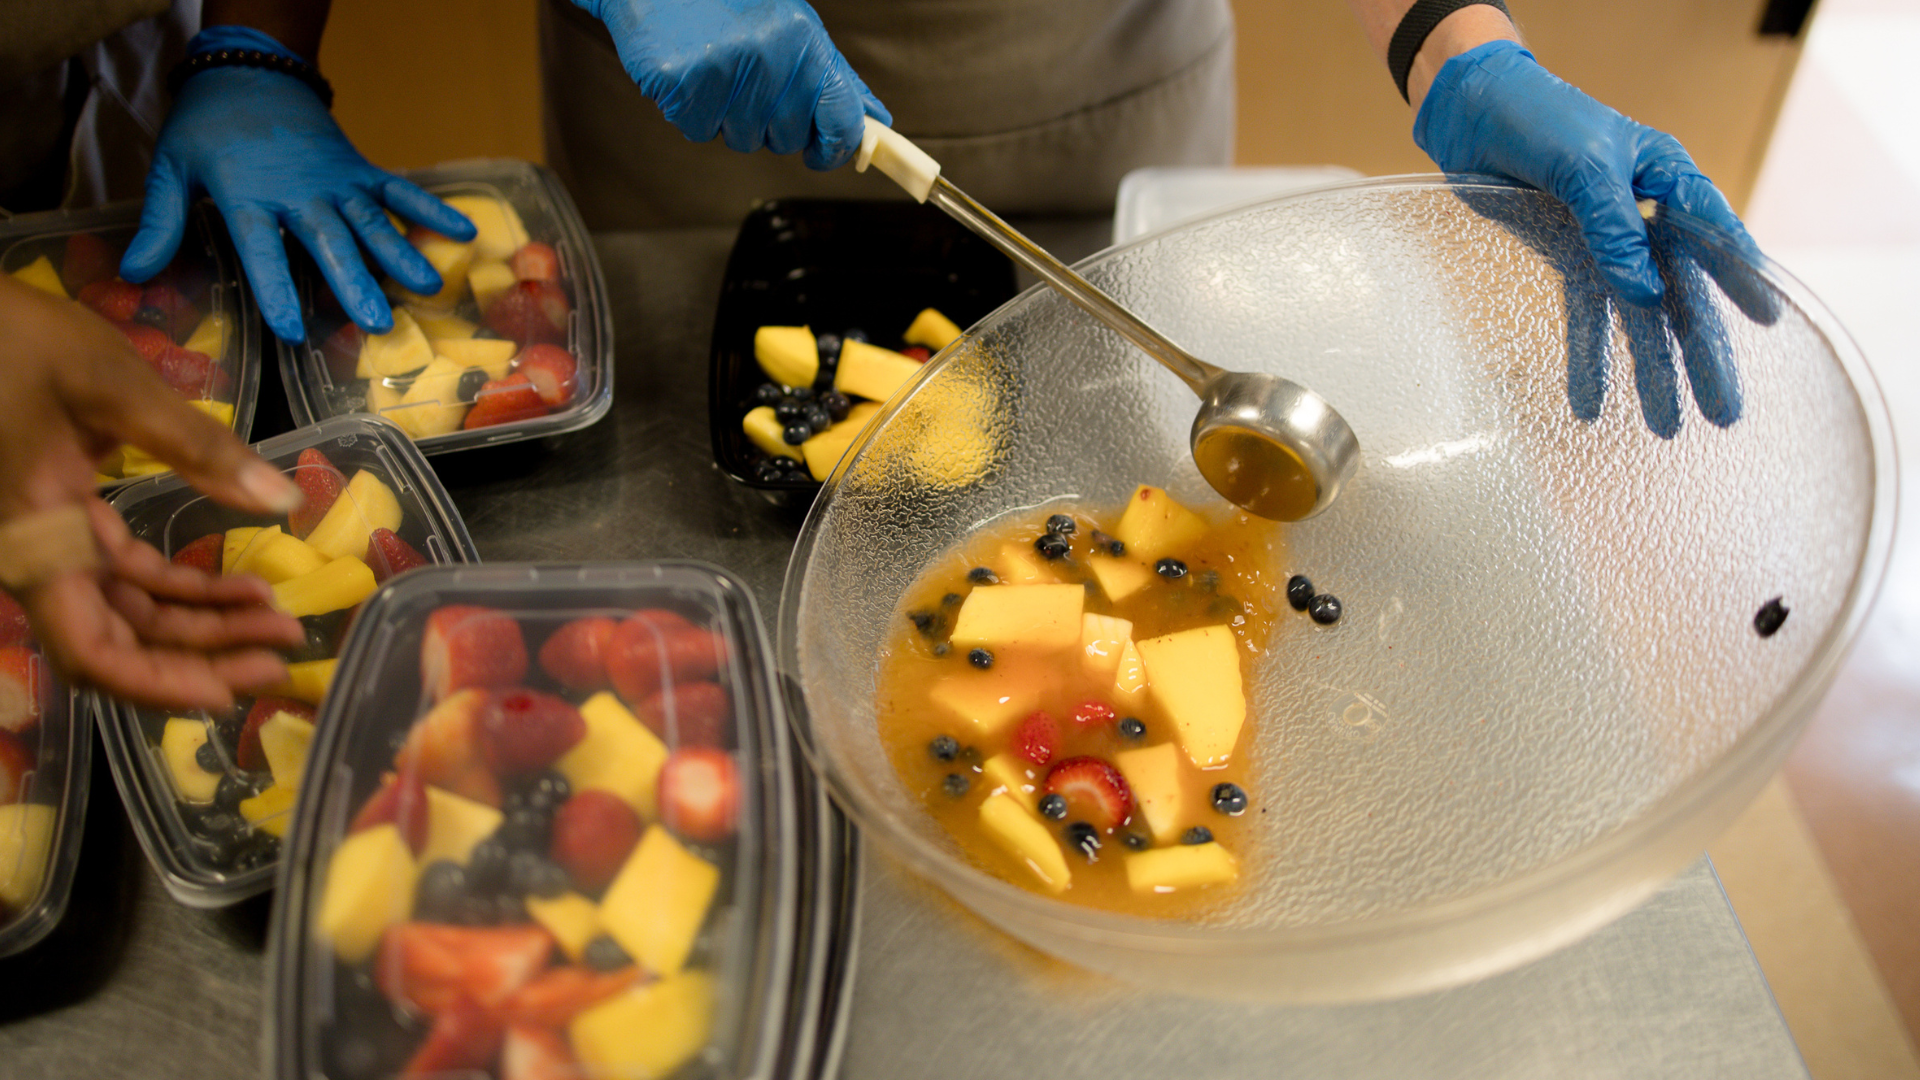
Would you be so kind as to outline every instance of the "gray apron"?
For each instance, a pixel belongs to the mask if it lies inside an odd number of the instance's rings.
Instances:
[[[894,125],[942,163],[943,173],[986,205],[1003,213],[1098,214],[1110,212],[1118,182],[1127,171],[1144,165],[1227,164],[1232,156],[1234,83],[1232,18],[1227,0],[819,0],[814,6],[837,46],[894,116]],[[736,223],[756,200],[780,197],[884,198],[905,195],[878,174],[812,172],[794,155],[736,154],[719,140],[695,145],[667,123],[621,68],[605,28],[565,0],[546,0],[540,19],[547,158],[571,191],[590,227],[600,229]]]

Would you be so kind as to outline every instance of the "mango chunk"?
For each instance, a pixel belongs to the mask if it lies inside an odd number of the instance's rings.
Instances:
[[[335,659],[295,662],[287,665],[289,675],[286,681],[269,688],[262,692],[269,695],[286,697],[316,705],[321,703],[337,663]]]
[[[476,238],[470,242],[477,258],[503,261],[529,242],[529,235],[516,209],[508,202],[495,196],[482,194],[449,195],[442,201],[468,218],[476,228]],[[407,230],[403,227],[397,230],[404,234]]]
[[[719,881],[719,869],[682,846],[661,825],[650,826],[603,896],[600,909],[601,925],[644,970],[664,977],[680,973],[706,915]]]
[[[261,533],[281,533],[280,525],[265,527],[238,527],[225,530],[222,553],[222,575],[235,573],[241,559]]]
[[[986,672],[961,665],[951,674],[941,676],[928,690],[928,701],[958,723],[971,726],[983,736],[995,735],[1011,723],[1036,709],[1042,697],[1060,685],[1063,673],[1058,657],[1044,655],[1002,657]]]
[[[1121,701],[1130,703],[1138,700],[1147,687],[1146,669],[1135,642],[1129,640],[1123,647],[1114,678],[1115,693]]]
[[[1236,638],[1225,624],[1192,629],[1136,642],[1152,700],[1175,725],[1182,747],[1196,766],[1204,769],[1224,764],[1230,756],[1244,722],[1246,710]]]
[[[1191,810],[1186,804],[1181,783],[1181,752],[1174,742],[1166,742],[1154,746],[1120,751],[1114,755],[1114,762],[1121,772],[1156,841],[1170,844],[1178,839],[1186,827]]]
[[[715,991],[712,975],[696,969],[636,988],[584,1011],[573,1019],[568,1029],[569,1040],[587,1076],[617,1080],[665,1080],[698,1054],[711,1038],[715,1005]]]
[[[393,328],[385,334],[369,334],[363,339],[358,368],[366,373],[359,376],[365,378],[385,378],[403,376],[423,369],[431,363],[433,356],[432,346],[411,313],[401,307],[392,310]]]
[[[263,752],[274,780],[274,786],[291,792],[298,789],[314,732],[313,723],[283,711],[276,713],[260,726],[259,736]]]
[[[495,299],[513,286],[517,279],[507,262],[491,259],[475,261],[469,269],[468,284],[479,310],[485,311]]]
[[[1125,863],[1129,885],[1136,892],[1165,894],[1181,889],[1231,881],[1237,877],[1238,865],[1233,855],[1215,841],[1202,844],[1164,847],[1127,855]]]
[[[433,346],[437,357],[449,360],[463,371],[472,368],[478,368],[487,373],[489,381],[504,379],[509,372],[511,363],[518,349],[514,341],[467,337],[463,339],[447,338],[434,339]]]
[[[257,794],[241,801],[238,808],[244,818],[253,827],[276,837],[284,837],[297,794],[295,788],[273,785],[264,789]]]
[[[386,290],[390,296],[409,306],[449,313],[466,295],[468,270],[476,254],[473,242],[461,242],[422,227],[410,230],[408,240],[440,275],[442,289],[428,297],[414,293],[389,280]]]
[[[377,586],[373,572],[360,558],[349,556],[335,559],[308,573],[273,585],[273,606],[297,618],[328,613],[352,607],[367,597]]]
[[[1102,556],[1090,559],[1086,564],[1105,596],[1111,601],[1117,603],[1126,599],[1153,582],[1156,575],[1152,568],[1144,563],[1126,557],[1116,558]]]
[[[199,748],[209,741],[205,722],[198,718],[169,718],[163,730],[160,749],[174,782],[175,792],[182,802],[203,805],[212,803],[222,772],[205,770],[197,761]]]
[[[800,448],[807,463],[810,474],[818,481],[824,481],[833,471],[841,457],[867,426],[873,416],[879,412],[880,406],[869,401],[852,407],[846,418],[805,441]]]
[[[235,407],[232,403],[205,399],[188,400],[188,405],[201,411],[225,426],[232,428],[235,416]]]
[[[274,585],[309,574],[326,566],[330,558],[299,539],[281,530],[279,526],[272,526],[255,534],[238,555],[231,568],[231,573],[256,575]]]
[[[1062,848],[1048,828],[1013,795],[1003,792],[991,795],[982,803],[979,811],[981,824],[991,837],[1032,872],[1044,888],[1053,893],[1064,892],[1072,879]]]
[[[348,964],[360,964],[372,954],[386,928],[407,918],[411,909],[417,869],[404,838],[395,824],[385,823],[350,835],[335,849],[329,861],[325,889],[316,920],[316,932],[331,944],[338,958]]]
[[[1116,538],[1124,542],[1128,555],[1149,565],[1165,556],[1176,555],[1201,539],[1207,531],[1206,521],[1177,502],[1161,489],[1142,484],[1137,488],[1113,533]]]
[[[433,785],[424,785],[428,806],[428,837],[419,859],[423,866],[443,860],[465,865],[474,846],[497,829],[504,817],[500,810]]]
[[[465,371],[458,363],[443,356],[435,356],[431,362],[412,382],[400,399],[400,407],[383,409],[381,413],[394,422],[416,440],[450,433],[459,429],[471,405],[460,400],[459,385]]]
[[[1087,612],[1082,615],[1081,645],[1084,668],[1090,678],[1099,683],[1106,683],[1115,680],[1125,648],[1131,643],[1132,624],[1129,620]]]
[[[471,340],[478,329],[477,324],[448,312],[438,312],[424,309],[413,312],[416,321],[438,355],[443,341]]]
[[[307,543],[330,558],[359,557],[366,555],[371,533],[380,527],[398,532],[402,521],[402,513],[397,499],[391,489],[374,474],[364,469],[355,473],[333,505],[307,538]]]
[[[552,934],[555,940],[570,959],[576,962],[581,961],[586,945],[600,933],[598,906],[581,894],[569,891],[551,899],[530,895],[524,898],[529,915]],[[423,855],[423,864],[432,861]]]
[[[15,912],[24,911],[40,893],[50,856],[52,839],[58,814],[53,807],[40,804],[16,803],[0,806],[0,909]]]
[[[620,702],[614,694],[603,691],[592,696],[578,708],[587,728],[586,735],[553,766],[566,777],[575,792],[591,789],[605,790],[630,805],[644,820],[658,821],[657,787],[658,775],[669,754],[667,746]]]
[[[12,272],[12,275],[16,280],[62,299],[70,299],[61,281],[59,273],[46,255],[41,255],[30,263]]]
[[[759,406],[749,411],[742,420],[742,430],[757,448],[769,455],[805,460],[800,447],[786,443],[783,428],[772,406]]]
[[[1008,585],[975,587],[967,596],[957,616],[950,640],[956,648],[986,647],[993,650],[1057,651],[1074,647],[1080,642],[1085,589],[1076,584],[1016,586]]]
[[[902,337],[908,344],[924,346],[936,354],[963,335],[961,329],[937,309],[929,307],[920,311]]]
[[[1031,545],[1015,542],[1009,542],[1002,545],[992,565],[1002,584],[1013,585],[1048,584],[1059,584],[1059,578]]]
[[[1010,752],[1002,752],[982,763],[982,774],[992,790],[1003,791],[1016,797],[1028,810],[1036,810],[1042,778],[1038,767]]]
[[[217,361],[223,357],[232,338],[233,318],[224,312],[214,312],[203,317],[183,346],[185,350],[199,352]]]
[[[809,327],[803,326],[763,326],[756,329],[754,341],[755,360],[772,381],[788,387],[811,387],[818,375],[819,361],[817,342]]]
[[[918,361],[887,349],[856,341],[845,341],[833,385],[841,392],[883,403],[918,374],[922,366]]]

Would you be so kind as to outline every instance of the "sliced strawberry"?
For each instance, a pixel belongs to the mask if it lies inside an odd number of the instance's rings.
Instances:
[[[141,289],[137,286],[116,278],[92,282],[79,290],[76,299],[112,323],[131,321],[141,308]]]
[[[724,840],[733,833],[738,809],[739,787],[736,768],[730,754],[708,747],[685,747],[673,751],[662,766],[658,783],[658,796],[662,822],[673,832],[689,840],[709,843]]]
[[[36,755],[21,737],[9,731],[0,731],[0,806],[21,801],[27,796],[32,773],[36,764]],[[8,867],[10,876],[13,871],[13,867]]]
[[[357,325],[347,321],[325,339],[321,347],[322,356],[335,383],[343,384],[354,380],[359,369],[359,357],[364,339],[364,335]]]
[[[1059,734],[1058,725],[1046,711],[1036,711],[1025,718],[1014,731],[1010,745],[1016,755],[1036,765],[1045,766],[1052,760],[1058,746]]]
[[[466,1077],[489,1071],[500,1051],[503,1033],[500,1021],[487,1009],[465,997],[458,997],[438,1013],[426,1038],[399,1075],[404,1078],[437,1078]]]
[[[551,1027],[513,1024],[508,1027],[500,1056],[500,1080],[581,1080],[584,1072],[573,1054],[567,1036]]]
[[[515,371],[526,376],[534,385],[544,405],[556,409],[564,406],[573,398],[577,384],[577,363],[573,355],[557,345],[535,344],[529,346],[521,353]]]
[[[188,400],[223,399],[230,397],[233,389],[231,376],[224,367],[202,353],[175,346],[161,356],[156,369],[169,386]]]
[[[503,800],[498,781],[488,767],[479,747],[481,716],[491,696],[488,690],[476,687],[450,693],[414,724],[393,763],[395,771],[416,773],[423,784],[435,786],[498,808]]]
[[[518,281],[535,281],[558,282],[561,275],[557,252],[550,245],[535,241],[524,245],[509,257],[509,266]]]
[[[931,353],[927,348],[919,346],[908,346],[899,351],[906,356],[918,362],[924,363],[930,358]]]
[[[418,567],[428,565],[429,561],[414,548],[389,529],[381,528],[371,532],[366,560],[374,574],[376,582],[383,583],[392,577]]]
[[[1095,701],[1086,701],[1075,707],[1071,715],[1074,723],[1081,727],[1113,723],[1117,715],[1114,709],[1107,704]]]
[[[46,688],[44,681],[46,677],[38,654],[34,649],[21,646],[0,647],[0,730],[23,735],[38,726],[42,709],[42,695]]]
[[[25,611],[10,594],[0,590],[0,647],[23,646],[31,644],[32,636],[30,624]]]
[[[687,626],[662,630],[656,621],[635,616],[622,622],[610,640],[607,657],[607,672],[614,686],[629,703],[641,703],[665,685],[704,680],[716,674],[728,658],[726,639],[708,630]]]
[[[484,323],[490,330],[523,346],[541,342],[556,344],[565,342],[570,304],[564,291],[552,281],[522,279],[494,299],[485,312]]]
[[[296,461],[293,478],[304,496],[303,504],[289,514],[289,532],[299,539],[305,539],[327,514],[346,485],[345,478],[318,447],[309,447],[301,452]]]
[[[638,967],[631,965],[607,972],[597,972],[584,966],[570,965],[551,968],[515,992],[499,1011],[510,1024],[562,1029],[577,1014],[642,982],[642,973]],[[578,1080],[570,1075],[566,1080]]]
[[[175,552],[171,558],[171,563],[195,568],[214,576],[221,575],[224,544],[224,534],[212,533],[195,540]]]
[[[541,668],[567,690],[589,692],[606,689],[609,685],[606,669],[606,651],[617,624],[613,619],[604,617],[587,617],[572,621],[558,628],[541,647],[538,658]]]
[[[200,320],[200,314],[181,292],[170,282],[158,278],[148,284],[141,294],[139,306],[143,309],[157,309],[166,316],[162,328],[168,331],[175,340],[181,340],[197,326]]]
[[[515,373],[503,379],[489,381],[482,385],[463,423],[464,430],[471,430],[546,416],[548,408],[538,389],[527,375]]]
[[[440,608],[428,617],[422,645],[421,662],[423,681],[436,701],[459,689],[470,687],[504,688],[519,684],[527,673],[528,656],[519,625],[511,616],[483,607],[453,605]]]
[[[168,335],[157,328],[134,322],[121,322],[114,324],[126,337],[143,359],[158,372],[164,357],[176,347]]]
[[[408,921],[386,928],[374,964],[375,983],[393,1004],[436,1015],[464,998],[493,1011],[544,969],[554,946],[551,936],[536,923],[493,927],[467,927]]]
[[[635,715],[651,730],[671,746],[694,746],[725,747],[731,744],[731,707],[727,691],[716,683],[704,681],[669,684],[635,705]]]
[[[1112,829],[1126,824],[1130,818],[1133,799],[1124,776],[1107,761],[1096,757],[1082,756],[1061,760],[1049,770],[1045,783],[1045,793],[1062,795],[1068,802],[1070,815],[1077,820],[1084,820],[1101,829]]]
[[[521,687],[493,693],[480,713],[479,730],[482,754],[495,775],[502,778],[520,776],[547,768],[586,736],[585,722],[575,707],[557,696]]]
[[[416,856],[425,850],[429,835],[429,805],[424,785],[417,774],[408,771],[387,774],[383,779],[382,786],[368,799],[350,825],[349,832],[357,832],[386,823],[394,823]]]
[[[242,770],[263,771],[269,768],[260,740],[259,728],[276,713],[285,712],[311,723],[316,715],[314,706],[288,698],[265,696],[256,699],[244,720],[236,753],[236,762]]]
[[[114,278],[117,273],[118,259],[111,247],[95,233],[71,233],[66,240],[60,274],[63,284],[69,295],[76,295],[87,286],[99,281]]]
[[[570,874],[583,891],[597,893],[612,881],[639,840],[642,829],[640,819],[624,800],[606,791],[590,789],[574,793],[554,814],[550,857]]]

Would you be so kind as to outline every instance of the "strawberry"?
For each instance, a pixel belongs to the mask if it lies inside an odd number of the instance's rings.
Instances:
[[[46,687],[42,662],[34,649],[20,646],[0,647],[0,730],[22,736],[37,726],[42,712],[42,695]]]
[[[99,281],[113,278],[117,275],[118,259],[109,245],[95,233],[73,233],[67,237],[61,267],[61,279],[69,295],[76,295],[87,286]]]
[[[424,785],[416,773],[405,771],[385,775],[381,786],[363,806],[350,825],[349,833],[358,832],[381,824],[395,823],[416,857],[425,849],[429,835],[429,805]]]
[[[489,1070],[500,1049],[502,1038],[501,1023],[487,1010],[467,997],[457,997],[436,1016],[427,1037],[399,1074],[404,1078],[442,1078],[481,1075]]]
[[[158,371],[165,356],[176,347],[171,339],[160,329],[133,322],[120,322],[114,324],[127,338],[141,358]]]
[[[395,771],[416,773],[423,784],[436,786],[497,808],[503,802],[499,782],[487,766],[479,747],[480,721],[491,695],[485,688],[470,688],[451,693],[415,722],[393,763]]]
[[[1074,819],[1085,820],[1102,829],[1112,829],[1126,824],[1131,817],[1132,799],[1130,790],[1122,774],[1107,761],[1096,757],[1082,756],[1065,759],[1054,765],[1047,775],[1044,787],[1045,793],[1065,796]]]
[[[662,766],[658,782],[658,796],[662,823],[681,837],[698,842],[718,842],[733,834],[738,809],[739,785],[733,759],[723,751],[708,747],[683,747],[673,751]]]
[[[10,594],[0,590],[0,647],[23,646],[31,644],[32,636],[29,620],[24,610]]]
[[[175,340],[181,340],[197,326],[201,315],[174,285],[163,279],[157,278],[146,286],[140,297],[140,309],[156,309],[164,314],[165,319],[161,327],[170,333]]]
[[[536,923],[491,927],[468,927],[406,921],[389,926],[383,934],[374,963],[374,979],[381,992],[396,1005],[433,1015],[452,1007],[463,997],[488,1010],[497,1010],[515,992],[543,970],[553,949],[552,937]]]
[[[615,688],[630,703],[641,703],[665,685],[699,681],[713,676],[727,660],[728,649],[724,638],[708,630],[687,626],[662,630],[657,621],[636,615],[622,622],[610,640],[607,656],[607,672]]]
[[[549,244],[535,241],[524,245],[509,257],[509,266],[518,281],[531,281],[558,282],[561,276],[558,254]]]
[[[418,567],[427,565],[429,561],[414,548],[389,529],[379,528],[370,533],[368,552],[365,560],[374,573],[376,582],[383,583],[392,577]]]
[[[604,617],[586,617],[569,622],[555,631],[541,647],[538,658],[541,668],[567,690],[590,692],[606,689],[609,685],[605,667],[607,647],[617,624],[613,619]]]
[[[423,680],[435,700],[443,699],[454,691],[468,687],[503,688],[519,684],[527,672],[528,656],[518,623],[510,616],[486,608],[456,605],[439,608],[428,617],[420,654]]]
[[[321,347],[322,356],[335,383],[342,384],[352,381],[356,376],[364,335],[358,326],[347,321],[325,339]]]
[[[606,791],[589,789],[574,794],[555,811],[552,829],[551,858],[570,873],[580,890],[596,894],[611,882],[640,838],[641,822],[631,807],[622,799]]]
[[[527,376],[535,387],[543,403],[551,408],[561,408],[573,398],[577,383],[577,363],[573,355],[557,345],[535,344],[529,346],[521,353],[515,371]]]
[[[80,302],[111,322],[117,323],[131,321],[141,308],[141,291],[139,287],[115,277],[90,283],[81,289],[76,297]]]
[[[667,685],[635,706],[636,716],[651,730],[670,745],[723,747],[729,744],[731,711],[729,698],[725,689],[713,682],[697,681]]]
[[[504,778],[525,775],[548,767],[586,736],[586,723],[572,704],[556,696],[522,687],[493,693],[479,715],[478,731],[483,757],[496,776]]]
[[[580,1080],[583,1070],[573,1054],[567,1037],[554,1027],[512,1024],[507,1029],[500,1057],[500,1080]]]
[[[221,575],[224,544],[224,533],[212,533],[195,540],[175,552],[170,561],[177,565],[192,567],[214,576]]]
[[[630,965],[607,972],[597,972],[582,965],[554,966],[516,991],[498,1011],[511,1024],[555,1028],[563,1027],[578,1013],[641,982],[644,975],[637,966]]]
[[[0,806],[25,800],[36,763],[35,753],[20,736],[8,731],[0,731]],[[13,873],[13,867],[8,867],[9,873]]]
[[[266,721],[279,712],[287,712],[300,719],[312,722],[315,718],[315,708],[306,703],[286,698],[263,696],[255,700],[244,721],[236,750],[236,762],[242,770],[263,771],[269,768],[260,740],[259,729]]]
[[[484,322],[488,329],[522,346],[542,342],[556,344],[566,341],[570,303],[564,291],[551,281],[523,280],[517,282],[493,300],[485,312]]]
[[[1073,721],[1077,726],[1084,727],[1100,724],[1107,724],[1115,721],[1117,714],[1111,706],[1097,701],[1086,701],[1075,707],[1071,715]]]
[[[220,365],[204,354],[175,346],[168,349],[160,358],[156,369],[167,384],[178,393],[189,400],[204,399],[222,399],[232,396],[232,376]]]
[[[470,430],[545,416],[548,409],[537,388],[527,375],[514,373],[503,379],[489,381],[482,385],[463,423],[463,429]]]
[[[289,513],[288,531],[297,538],[304,540],[327,514],[344,488],[345,478],[318,447],[310,447],[303,450],[297,458],[293,478],[305,497],[302,505]]]
[[[1057,748],[1059,735],[1058,726],[1052,717],[1044,711],[1036,711],[1025,718],[1015,730],[1010,745],[1015,754],[1035,765],[1044,766],[1052,760]]]
[[[909,346],[900,350],[901,354],[921,363],[925,363],[930,358],[931,354],[927,348],[919,346]]]

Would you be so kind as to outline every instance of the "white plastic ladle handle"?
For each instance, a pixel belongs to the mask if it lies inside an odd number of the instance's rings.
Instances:
[[[856,171],[863,172],[872,164],[898,184],[919,202],[926,202],[940,171],[940,165],[908,139],[870,116],[865,118],[863,137],[854,162]]]

